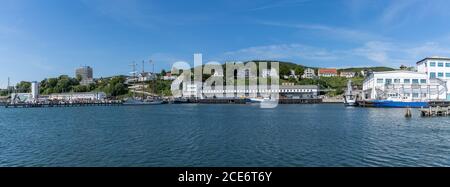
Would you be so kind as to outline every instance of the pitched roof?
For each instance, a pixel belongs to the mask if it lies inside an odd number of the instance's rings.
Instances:
[[[320,69],[318,70],[319,74],[337,74],[337,69]]]

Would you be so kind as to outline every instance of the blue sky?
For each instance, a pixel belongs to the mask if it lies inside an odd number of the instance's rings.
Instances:
[[[204,61],[214,60],[218,61],[263,59],[284,60],[310,66],[331,67],[370,66],[386,66],[397,67],[402,64],[413,65],[418,60],[427,56],[450,56],[450,10],[450,2],[445,0],[394,0],[390,1],[374,0],[210,0],[167,0],[163,1],[141,0],[0,0],[0,87],[5,87],[8,76],[14,82],[22,80],[31,81],[66,74],[73,76],[75,68],[81,65],[92,65],[96,77],[128,73],[132,61],[140,62],[145,59],[151,59],[156,63],[155,70],[168,69],[177,60],[193,62],[193,53],[202,53]]]

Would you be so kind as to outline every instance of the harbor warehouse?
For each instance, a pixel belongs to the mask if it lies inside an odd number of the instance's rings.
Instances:
[[[364,99],[387,99],[407,101],[419,101],[442,100],[446,99],[447,89],[445,81],[437,78],[429,78],[426,73],[407,71],[387,71],[385,72],[373,72],[364,80],[363,87],[363,95]]]
[[[447,88],[450,88],[450,58],[446,57],[439,57],[435,56],[433,57],[428,57],[421,60],[416,63],[418,72],[424,73],[430,78],[437,78],[443,80],[447,82],[447,85],[446,83]],[[448,101],[449,99],[450,101],[450,93],[448,93],[446,97]]]
[[[52,100],[70,101],[79,100],[89,100],[93,101],[98,100],[102,100],[106,98],[106,94],[103,92],[86,92],[84,93],[69,93],[53,94],[49,95],[49,99]]]
[[[187,84],[183,90],[183,97],[186,98],[202,98],[200,99],[206,98],[223,97],[232,94],[236,99],[239,95],[249,97],[253,96],[260,97],[265,94],[275,93],[279,94],[281,98],[292,99],[314,99],[318,97],[319,91],[319,87],[316,85],[280,85],[278,88],[266,89],[257,88],[251,89],[243,87],[244,88],[238,88],[231,90],[218,90],[202,89],[201,84],[197,83],[198,84]]]

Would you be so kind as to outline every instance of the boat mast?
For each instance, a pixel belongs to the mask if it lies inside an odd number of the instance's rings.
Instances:
[[[145,80],[144,76],[145,72],[144,65],[145,67],[145,62],[143,59],[142,64],[142,75],[141,73],[142,79],[142,96],[143,100],[145,96]]]
[[[352,82],[350,79],[347,84],[347,91],[346,95],[352,95]]]
[[[10,94],[10,77],[8,77],[7,91],[7,96],[11,95]]]
[[[154,95],[155,93],[155,82],[156,76],[154,72],[154,63],[150,58],[149,63],[152,64],[152,72],[151,76],[153,77],[152,81],[153,85],[152,86],[152,91]]]
[[[133,60],[133,63],[129,65],[132,66],[133,71],[132,72],[131,71],[132,75],[133,84],[130,85],[133,87],[133,98],[136,98],[136,89],[134,88],[136,79],[136,65],[137,65]]]

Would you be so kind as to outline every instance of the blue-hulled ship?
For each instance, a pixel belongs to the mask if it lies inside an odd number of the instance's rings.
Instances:
[[[390,108],[415,108],[428,107],[429,105],[429,103],[425,101],[405,101],[385,100],[367,100],[359,103],[361,106],[370,107]]]

